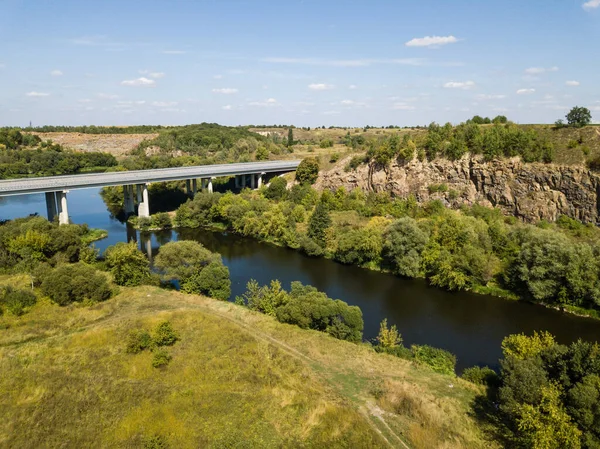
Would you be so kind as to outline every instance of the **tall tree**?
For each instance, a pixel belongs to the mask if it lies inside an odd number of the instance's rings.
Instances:
[[[326,232],[332,223],[327,206],[321,201],[316,207],[309,221],[308,236],[316,242],[322,247],[325,247],[326,243]]]
[[[590,124],[591,120],[591,113],[589,109],[582,107],[574,106],[566,116],[567,121],[570,126],[578,127],[582,127]]]
[[[287,146],[290,147],[294,144],[293,128],[289,128],[288,131]]]

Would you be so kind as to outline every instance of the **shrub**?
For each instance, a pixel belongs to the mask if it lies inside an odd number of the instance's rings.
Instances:
[[[165,229],[170,229],[172,226],[172,222],[170,217],[168,213],[164,212],[160,212],[152,216],[151,220],[153,229],[154,228]]]
[[[149,217],[139,216],[135,222],[136,226],[141,230],[149,230],[152,225],[152,219]]]
[[[368,162],[368,158],[365,154],[361,156],[356,156],[352,157],[350,161],[348,163],[345,168],[345,171],[349,171],[357,169],[359,166]]]
[[[586,162],[587,167],[591,170],[600,170],[600,156],[596,156],[595,158],[591,159]]]
[[[568,149],[572,149],[577,147],[579,144],[577,140],[571,139],[568,142],[567,147]]]
[[[167,440],[162,436],[158,435],[154,435],[145,439],[143,445],[143,449],[168,449],[169,447]]]
[[[164,321],[157,326],[155,330],[154,335],[152,340],[155,345],[159,347],[164,346],[171,346],[176,343],[179,339],[170,322]]]
[[[298,240],[299,248],[302,252],[309,256],[314,257],[318,257],[323,256],[324,252],[323,248],[312,239],[306,235],[302,235]]]
[[[5,287],[0,293],[0,306],[3,306],[7,310],[14,315],[19,316],[25,314],[25,308],[32,306],[37,302],[37,297],[30,291],[26,290],[14,289],[11,287]]]
[[[339,153],[333,153],[330,157],[329,163],[335,163],[339,160],[340,156]]]
[[[387,323],[387,319],[384,319],[380,324],[380,330],[377,338],[378,345],[387,350],[389,349],[393,349],[402,345],[402,338],[400,334],[397,329],[396,325],[392,325],[389,329]]]
[[[582,145],[581,148],[581,150],[584,156],[588,156],[589,155],[591,151],[589,146],[587,145]]]
[[[205,294],[213,298],[225,301],[228,300],[231,294],[231,285],[229,269],[220,262],[212,262],[199,271],[195,273],[181,284],[182,291],[186,293],[199,294]]]
[[[296,171],[296,180],[301,184],[313,184],[317,180],[318,176],[319,169],[319,165],[318,161],[314,158],[305,158],[299,165]]]
[[[168,365],[172,359],[172,356],[164,349],[159,349],[154,352],[154,353],[152,361],[152,366],[155,368],[159,368]]]
[[[492,386],[497,384],[499,378],[497,373],[489,367],[485,366],[484,367],[474,366],[475,367],[466,368],[463,372],[461,376],[464,379],[473,383],[480,385]]]
[[[281,177],[277,177],[272,180],[267,188],[264,193],[264,196],[269,199],[275,200],[279,200],[285,197],[287,192],[287,181]]]
[[[445,350],[425,345],[412,345],[411,349],[414,359],[430,367],[435,371],[439,373],[451,375],[455,375],[456,356]]]
[[[321,140],[319,145],[321,149],[322,148],[329,148],[333,147],[333,143],[334,144],[332,139],[325,139]]]
[[[87,300],[94,302],[99,302],[110,298],[112,293],[108,283],[106,277],[91,266],[81,263],[76,264],[62,265],[48,273],[42,282],[41,287],[43,293],[48,296],[59,305],[67,305],[73,302],[80,302]]]
[[[105,257],[106,263],[110,270],[116,284],[124,286],[138,286],[150,279],[150,275],[149,262],[147,258],[137,247],[136,243],[132,241],[128,243],[120,242],[106,249]]]
[[[437,192],[444,193],[448,191],[448,187],[446,183],[442,183],[440,184],[432,184],[428,186],[428,190],[430,194],[436,193]]]
[[[126,352],[136,354],[141,352],[146,349],[151,349],[153,342],[151,335],[147,331],[135,329],[130,332],[127,339],[126,348]]]

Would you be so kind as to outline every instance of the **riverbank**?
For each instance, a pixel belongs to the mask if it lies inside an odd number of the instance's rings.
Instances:
[[[396,357],[376,353],[369,347],[337,340],[322,333],[299,329],[230,303],[150,287],[123,288],[117,297],[91,307],[59,307],[43,300],[22,317],[0,317],[0,367],[3,373],[0,383],[0,440],[13,447],[27,445],[116,446],[141,444],[151,438],[163,440],[171,447],[215,447],[242,440],[264,447],[278,447],[303,442],[308,445],[366,447],[499,447],[486,439],[468,412],[470,403],[482,390],[458,378],[441,375]],[[133,329],[151,329],[167,319],[181,338],[170,350],[172,361],[162,369],[152,368],[150,352],[134,355],[124,351],[128,333]],[[27,359],[28,370],[21,369]]]

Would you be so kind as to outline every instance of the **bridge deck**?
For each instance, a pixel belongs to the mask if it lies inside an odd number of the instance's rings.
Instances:
[[[299,164],[300,160],[275,161],[240,163],[198,166],[129,171],[71,175],[31,178],[24,178],[4,180],[0,180],[0,196],[6,196],[57,191],[98,187],[126,185],[204,178],[250,174],[294,171]]]

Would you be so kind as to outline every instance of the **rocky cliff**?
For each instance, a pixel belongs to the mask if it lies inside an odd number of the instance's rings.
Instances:
[[[466,155],[458,161],[438,160],[421,162],[416,159],[404,164],[393,162],[389,167],[381,168],[366,164],[348,172],[344,169],[350,158],[340,161],[333,169],[320,173],[316,188],[336,189],[341,186],[349,190],[359,188],[365,191],[390,191],[394,196],[407,197],[412,194],[421,203],[434,199],[440,199],[449,207],[457,208],[464,204],[469,205],[477,203],[502,209],[505,214],[513,215],[529,223],[543,219],[552,221],[563,214],[587,223],[600,223],[599,213],[600,177],[583,167],[530,163],[523,163],[519,158],[498,160],[486,162],[479,156]]]

